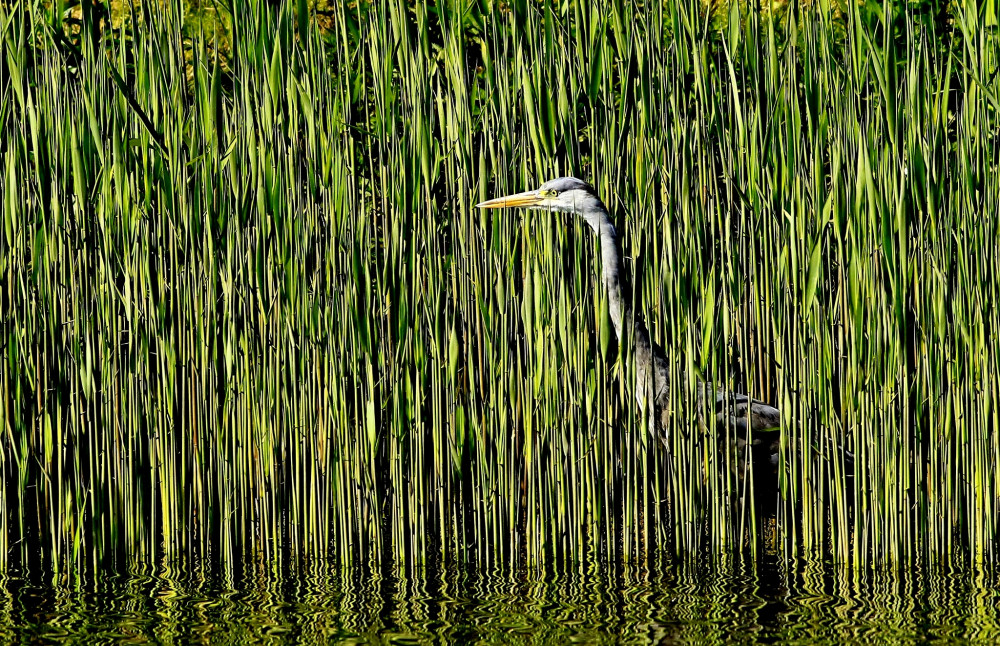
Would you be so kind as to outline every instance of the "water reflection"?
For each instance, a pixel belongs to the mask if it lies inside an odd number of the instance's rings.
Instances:
[[[250,564],[241,572],[231,574],[202,566],[158,568],[77,580],[65,577],[44,581],[26,574],[0,577],[0,642],[45,641],[219,643],[335,642],[348,644],[453,642],[466,643],[594,643],[623,640],[631,643],[690,642],[694,643],[891,641],[964,640],[996,642],[1000,637],[995,579],[983,572],[961,571],[909,572],[857,572],[811,563],[743,565],[739,563],[662,563],[647,568],[582,566],[567,572],[520,571],[515,573],[454,567],[436,568],[406,576],[363,568],[344,572],[316,564],[292,575],[278,567]]]

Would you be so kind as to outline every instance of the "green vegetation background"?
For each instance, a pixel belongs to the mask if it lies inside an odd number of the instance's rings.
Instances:
[[[761,9],[743,4],[594,2],[384,2],[89,5],[6,1],[0,9],[0,147],[4,188],[0,258],[3,564],[38,561],[56,568],[203,556],[233,564],[243,557],[331,555],[341,562],[394,557],[408,564],[439,558],[506,563],[641,559],[660,548],[687,554],[765,548],[785,554],[828,554],[848,564],[993,561],[998,517],[998,271],[998,39],[995,3],[784,3]],[[678,413],[669,451],[656,447],[634,418],[629,355],[609,342],[593,238],[581,225],[547,213],[478,213],[475,203],[564,173],[591,180],[612,210],[635,272],[634,299],[675,366],[746,389],[784,410],[777,516],[760,518],[749,479],[733,472],[733,450]],[[676,411],[685,411],[692,384],[675,381]]]

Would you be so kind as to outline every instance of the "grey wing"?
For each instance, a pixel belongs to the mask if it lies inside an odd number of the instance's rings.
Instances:
[[[645,327],[640,324],[637,328],[637,384],[636,395],[641,411],[646,412],[646,402],[652,402],[653,406],[648,419],[651,428],[663,443],[667,443],[670,420],[670,405],[668,391],[668,364],[662,348],[657,344],[651,342]],[[719,429],[728,427],[740,438],[745,439],[748,431],[761,432],[778,430],[780,426],[780,411],[774,407],[743,394],[716,387],[715,392],[714,416]],[[703,421],[707,416],[706,391],[711,389],[702,382],[698,389],[698,415]]]
[[[717,423],[720,427],[728,425],[739,433],[745,435],[746,431],[762,432],[778,430],[780,426],[780,411],[776,408],[765,403],[754,399],[744,394],[729,391],[717,386],[715,398],[715,410]]]

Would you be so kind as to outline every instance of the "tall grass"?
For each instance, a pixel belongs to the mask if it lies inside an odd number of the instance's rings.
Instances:
[[[790,6],[767,12],[737,3],[706,12],[700,4],[465,2],[265,6],[240,0],[208,17],[175,0],[152,11],[87,9],[66,29],[59,3],[20,2],[0,8],[0,128],[4,190],[0,261],[3,332],[0,563],[42,564],[69,572],[106,563],[209,556],[233,565],[243,558],[395,559],[408,566],[435,559],[511,564],[641,560],[655,549],[718,554],[765,544],[785,554],[828,554],[848,564],[989,561],[995,556],[998,509],[998,272],[998,41],[995,8],[960,2],[932,11],[887,4]],[[548,213],[479,213],[473,203],[565,173],[588,178],[606,200],[633,261],[635,302],[678,371],[736,384],[784,409],[779,491],[761,492],[732,469],[736,456],[679,414],[669,450],[658,450],[635,415],[627,343],[619,355],[607,337],[593,236],[581,224]],[[754,499],[779,502],[771,523]],[[677,411],[694,386],[676,381]]]

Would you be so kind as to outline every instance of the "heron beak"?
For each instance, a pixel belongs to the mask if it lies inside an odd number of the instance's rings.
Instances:
[[[542,202],[542,198],[537,191],[528,191],[481,202],[475,207],[486,209],[495,209],[539,206]]]

